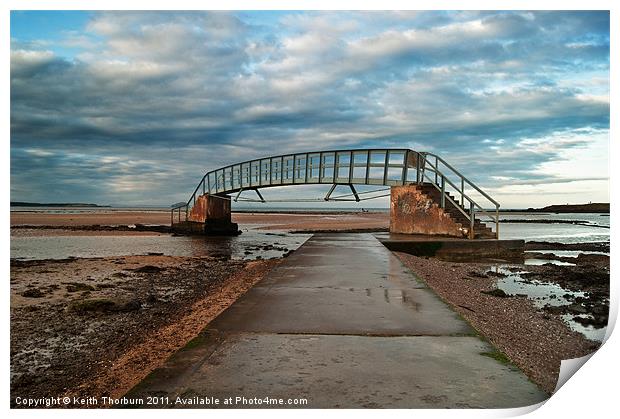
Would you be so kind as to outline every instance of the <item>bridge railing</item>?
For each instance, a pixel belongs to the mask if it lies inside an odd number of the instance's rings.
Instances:
[[[213,194],[224,194],[269,187],[299,184],[359,184],[392,186],[404,184],[411,180],[409,170],[412,166],[408,163],[417,152],[407,149],[365,149],[361,150],[337,150],[288,154],[258,159],[231,165],[205,173],[186,203],[172,208],[172,212],[176,212],[176,218],[185,211],[187,215],[195,203],[197,197],[206,193]]]
[[[474,234],[476,212],[482,213],[495,221],[496,238],[499,234],[499,204],[468,179],[437,155],[408,149],[354,149],[297,153],[268,157],[231,165],[208,172],[203,176],[187,202],[171,208],[171,223],[187,221],[191,210],[199,196],[205,193],[223,195],[237,192],[237,198],[243,190],[257,190],[261,188],[300,184],[336,184],[351,185],[355,184],[395,186],[413,183],[420,184],[428,182],[434,185],[441,193],[441,207],[445,207],[445,199],[451,201],[467,219],[470,223],[470,234]],[[495,214],[486,209],[473,198],[472,190],[478,194],[476,198],[494,206]],[[456,201],[447,194],[447,188],[452,190],[461,201]]]

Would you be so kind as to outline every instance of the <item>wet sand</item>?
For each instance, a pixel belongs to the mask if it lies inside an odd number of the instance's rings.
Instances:
[[[11,226],[24,224],[29,225],[68,226],[90,225],[147,224],[153,224],[170,225],[170,213],[166,211],[120,211],[102,211],[78,213],[52,213],[28,211],[11,211]]]
[[[328,213],[309,214],[305,213],[244,213],[232,213],[232,221],[244,225],[256,225],[260,228],[275,230],[330,230],[353,229],[385,229],[389,227],[389,216],[388,212],[376,213],[367,213],[355,212],[334,214]],[[11,212],[11,225],[54,226],[124,225],[147,224],[170,225],[170,213],[166,211],[98,211],[89,213],[64,214],[35,212]]]

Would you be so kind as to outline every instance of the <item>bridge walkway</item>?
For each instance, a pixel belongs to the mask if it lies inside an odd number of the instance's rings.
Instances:
[[[223,400],[229,397],[307,398],[309,408],[359,408],[363,407],[398,408],[480,408],[519,407],[537,403],[547,398],[521,371],[482,354],[495,349],[476,335],[473,329],[442,301],[371,234],[317,234],[218,317],[196,338],[129,392],[127,397],[168,396],[173,402],[176,397],[214,397]]]

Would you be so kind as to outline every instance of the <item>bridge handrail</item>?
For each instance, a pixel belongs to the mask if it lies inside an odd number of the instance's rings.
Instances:
[[[335,156],[339,153],[343,153],[366,152],[370,153],[375,152],[403,152],[406,157],[407,152],[419,153],[413,150],[404,148],[374,148],[372,149],[342,149],[304,152],[300,153],[290,153],[249,160],[244,162],[226,165],[226,166],[207,172],[202,178],[191,195],[186,204],[186,205],[190,206],[191,201],[195,200],[196,194],[208,179],[209,175],[214,174],[221,171],[225,171],[234,167],[244,165],[255,163],[259,163],[264,160],[268,160],[281,159],[287,157],[294,157],[302,155],[308,156],[311,155],[319,155],[332,154]],[[337,164],[335,160],[334,163],[326,164],[319,162],[319,168],[335,168]],[[274,172],[277,173],[281,173],[286,172],[281,169]],[[376,163],[368,163],[370,166]]]

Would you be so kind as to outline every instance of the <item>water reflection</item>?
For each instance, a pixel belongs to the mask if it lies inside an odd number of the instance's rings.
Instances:
[[[281,257],[285,254],[296,249],[312,235],[300,234],[293,235],[282,232],[262,232],[254,230],[246,230],[243,234],[233,237],[195,237],[163,235],[157,236],[53,236],[11,237],[11,258],[27,260],[42,259],[62,259],[70,257],[103,257],[133,255],[142,255],[152,253],[174,256],[213,256],[247,260],[261,258],[265,259]]]

